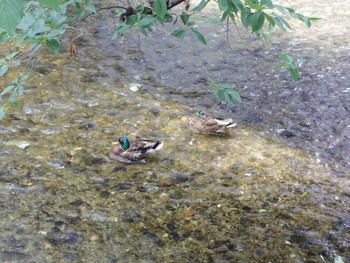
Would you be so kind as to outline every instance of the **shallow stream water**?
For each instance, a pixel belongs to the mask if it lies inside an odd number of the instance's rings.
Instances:
[[[207,32],[208,47],[195,47],[170,38],[163,28],[151,39],[128,37],[122,41],[109,39],[113,29],[105,15],[98,15],[87,22],[83,36],[78,43],[79,55],[75,60],[69,60],[64,52],[56,57],[44,53],[37,59],[25,96],[19,100],[24,110],[14,112],[0,123],[0,261],[5,262],[343,262],[350,261],[349,172],[349,129],[348,108],[349,52],[348,28],[341,26],[349,12],[339,8],[343,2],[313,4],[307,1],[297,5],[300,12],[324,15],[326,19],[313,29],[301,29],[278,41],[263,43],[234,30],[231,34],[241,39],[231,42],[232,50],[226,44],[225,27],[211,23]],[[164,147],[144,164],[127,164],[118,162],[110,155],[113,148],[112,142],[124,134],[132,139],[137,136],[164,140]],[[187,117],[200,109],[224,117],[234,118],[239,124],[225,137],[206,136],[194,133],[188,126]],[[209,86],[203,64],[215,81],[235,83],[243,98],[243,104],[232,107],[216,103]],[[277,62],[276,56],[284,47],[293,55],[309,58],[300,82],[293,83],[288,75],[273,68],[272,64]],[[66,52],[70,42],[66,39]],[[335,10],[340,14],[331,16]]]

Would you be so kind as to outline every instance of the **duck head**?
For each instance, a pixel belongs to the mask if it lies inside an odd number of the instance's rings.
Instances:
[[[201,118],[201,117],[205,117],[207,115],[201,110],[200,110],[196,113],[196,117]]]
[[[118,155],[125,151],[129,149],[130,145],[129,139],[126,137],[120,137],[117,142],[113,142],[113,145],[115,145],[114,150],[113,149],[114,154]]]
[[[118,140],[119,143],[121,148],[124,150],[126,150],[130,147],[130,143],[128,138],[126,137],[120,137]]]

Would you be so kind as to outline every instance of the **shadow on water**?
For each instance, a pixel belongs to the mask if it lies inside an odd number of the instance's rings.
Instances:
[[[80,43],[79,57],[73,61],[66,60],[66,55],[41,57],[22,102],[24,109],[1,122],[0,215],[0,260],[12,262],[273,262],[331,262],[342,257],[344,262],[350,260],[349,237],[349,183],[345,173],[344,158],[336,162],[328,158],[320,145],[325,134],[316,132],[311,142],[300,135],[307,131],[306,126],[295,125],[294,118],[302,116],[297,107],[298,85],[312,85],[303,79],[300,84],[294,84],[280,76],[261,76],[260,70],[244,73],[242,67],[248,57],[265,56],[268,62],[273,62],[272,57],[253,42],[251,48],[239,41],[234,49],[240,58],[223,60],[222,40],[212,32],[215,56],[207,50],[203,62],[217,79],[224,82],[238,81],[246,103],[231,109],[215,104],[199,62],[194,62],[195,52],[178,46],[177,40],[164,40],[153,45],[151,53],[148,49],[153,40],[142,40],[145,51],[123,48],[118,41],[110,41],[108,36],[112,29],[97,26],[106,22],[98,16]],[[118,162],[110,157],[114,141],[122,135],[158,138],[165,142],[159,154],[149,157],[147,163],[130,165]],[[194,133],[188,126],[187,116],[201,108],[228,118],[232,114],[240,123],[227,137],[206,136]],[[296,135],[284,138],[274,133],[278,129],[284,129]],[[307,121],[315,121],[323,111],[318,108],[322,112],[304,116]],[[279,51],[280,44],[270,45],[269,52]],[[311,72],[305,78],[311,82],[315,73]],[[123,45],[132,47],[134,38]],[[291,52],[302,52],[294,45]],[[334,167],[340,167],[340,174],[335,173]],[[312,107],[323,105],[316,100]],[[285,85],[284,89],[276,87],[278,83]],[[306,104],[298,103],[301,111]],[[322,156],[316,157],[317,150]]]

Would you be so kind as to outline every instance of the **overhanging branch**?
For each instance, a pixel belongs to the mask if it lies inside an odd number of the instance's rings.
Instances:
[[[135,10],[133,7],[129,6],[128,7],[117,5],[113,5],[115,6],[103,7],[99,8],[96,12],[85,15],[84,17],[78,20],[72,22],[70,25],[74,25],[78,23],[83,21],[89,17],[92,16],[97,13],[104,10],[117,9],[122,9],[126,10],[125,12],[120,15],[120,20],[124,20],[128,17],[135,14]],[[189,0],[178,0],[172,1],[166,0],[167,8],[169,10],[180,4],[184,2],[186,2]],[[150,14],[152,14],[152,9],[150,8],[149,9]]]

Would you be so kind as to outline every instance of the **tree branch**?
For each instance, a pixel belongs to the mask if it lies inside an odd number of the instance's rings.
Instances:
[[[93,15],[99,12],[104,10],[115,9],[123,9],[127,10],[129,8],[124,6],[114,5],[116,6],[103,7],[98,9],[95,13],[91,13],[86,15],[82,18],[78,20],[72,22],[70,25],[73,25],[83,21],[84,20]]]
[[[128,7],[117,5],[113,5],[115,6],[103,7],[99,8],[95,13],[91,13],[86,15],[82,18],[78,20],[72,22],[70,25],[74,25],[78,23],[83,21],[89,17],[92,16],[97,13],[104,10],[115,9],[122,9],[126,10],[126,12],[121,14],[120,19],[120,20],[124,20],[129,16],[133,15],[135,12],[134,8],[130,6]],[[169,10],[182,3],[188,1],[186,0],[178,0],[172,1],[166,0],[167,8]],[[152,11],[151,10],[153,9],[150,9],[150,15]]]

